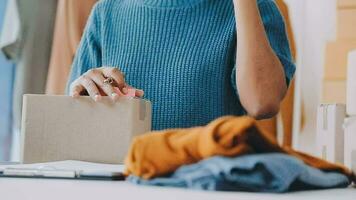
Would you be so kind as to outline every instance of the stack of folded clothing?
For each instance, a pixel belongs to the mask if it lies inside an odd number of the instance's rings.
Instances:
[[[132,144],[125,163],[127,168],[128,180],[137,184],[179,187],[207,190],[234,191],[281,192],[300,190],[347,187],[353,179],[352,172],[340,165],[332,164],[320,159],[278,145],[277,141],[270,135],[259,128],[254,119],[247,117],[229,117],[219,118],[206,126],[187,129],[175,129],[155,132],[137,137]]]

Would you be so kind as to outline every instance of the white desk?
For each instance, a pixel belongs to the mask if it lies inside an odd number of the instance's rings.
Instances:
[[[156,200],[187,200],[191,199],[198,200],[271,200],[314,200],[318,199],[327,200],[356,200],[356,189],[354,188],[317,191],[303,192],[299,192],[284,194],[264,194],[233,192],[212,192],[196,191],[181,189],[154,187],[138,186],[123,182],[96,181],[70,180],[56,180],[34,179],[18,179],[0,178],[0,199],[5,200],[56,200],[77,199],[90,200],[94,199],[117,200],[123,199],[138,200],[147,200],[151,199]]]

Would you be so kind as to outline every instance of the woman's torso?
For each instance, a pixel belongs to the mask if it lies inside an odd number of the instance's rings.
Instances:
[[[233,69],[235,64],[236,36],[235,23],[232,0],[194,0],[199,2],[193,5],[180,5],[176,7],[160,7],[162,2],[171,0],[142,1],[138,0],[108,0],[101,2],[103,11],[100,19],[102,66],[115,66],[125,73],[128,84],[145,91],[145,97],[153,103],[153,129],[157,130],[168,128],[187,127],[203,125],[216,118],[225,115],[240,115],[243,111],[233,85],[232,76],[235,76]],[[149,5],[143,5],[142,2],[154,3]]]

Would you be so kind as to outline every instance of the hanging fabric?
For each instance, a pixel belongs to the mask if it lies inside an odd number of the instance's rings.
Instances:
[[[19,48],[17,45],[19,45],[20,41],[19,42],[20,36],[20,18],[18,10],[18,5],[16,0],[9,0],[6,8],[3,23],[3,30],[0,39],[0,46],[2,49],[2,51],[7,58],[13,60],[17,57],[18,52]]]
[[[90,14],[92,8],[97,1],[98,0],[59,0],[58,4],[55,29],[52,52],[50,63],[46,88],[46,94],[60,95],[64,93],[72,62],[83,33],[87,20]]]
[[[23,94],[30,93],[44,93],[52,42],[55,16],[57,4],[57,0],[46,0],[46,3],[42,0],[10,0],[16,2],[17,8],[17,13],[13,12],[9,14],[11,17],[6,18],[5,24],[20,24],[19,28],[13,27],[5,27],[2,34],[4,35],[0,47],[7,57],[16,62],[17,66],[15,78],[13,107],[14,119],[14,125],[15,129],[20,129],[21,120],[22,98]]]
[[[2,53],[0,53],[0,97],[1,95],[0,107],[0,161],[9,161],[10,157],[10,147],[12,134],[12,128],[11,130],[12,124],[12,97],[15,66],[12,62],[8,61]],[[4,28],[7,28],[12,25],[4,23],[7,16],[5,14],[6,10],[12,7],[11,1],[3,0],[0,3],[0,34]]]

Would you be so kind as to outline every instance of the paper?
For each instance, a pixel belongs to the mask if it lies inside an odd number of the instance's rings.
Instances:
[[[39,169],[44,168],[62,170],[84,171],[95,171],[116,172],[124,172],[124,165],[120,164],[105,164],[88,162],[69,160],[65,161],[51,162],[44,163],[26,164],[4,165],[0,165],[0,171],[2,171],[7,168],[11,168],[30,169]]]

